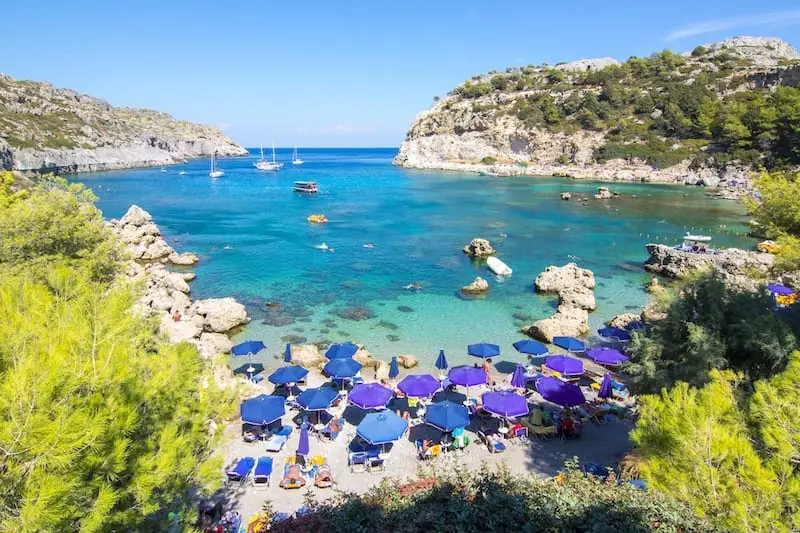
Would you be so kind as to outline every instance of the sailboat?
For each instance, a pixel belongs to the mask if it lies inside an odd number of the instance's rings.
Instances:
[[[297,151],[297,147],[295,144],[292,160],[292,164],[295,165],[300,165],[304,163],[304,161],[298,157]]]
[[[264,158],[263,149],[263,144],[261,145],[260,150],[261,156],[259,160],[254,164],[258,170],[269,171],[275,171],[280,169],[283,167],[283,163],[277,163],[275,157],[275,153],[274,142],[272,148],[272,162],[269,161]]]
[[[214,155],[212,155],[211,160],[211,170],[208,176],[212,178],[212,179],[216,179],[223,176],[224,172],[223,171],[216,168],[215,167],[215,159]]]

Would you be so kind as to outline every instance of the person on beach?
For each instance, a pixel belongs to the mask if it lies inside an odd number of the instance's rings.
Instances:
[[[485,359],[483,363],[482,367],[487,377],[487,383],[490,387],[494,387],[494,381],[491,374],[491,367],[492,359]]]
[[[172,315],[172,320],[176,322],[180,321],[181,320],[181,316],[180,312],[176,309],[174,313]]]

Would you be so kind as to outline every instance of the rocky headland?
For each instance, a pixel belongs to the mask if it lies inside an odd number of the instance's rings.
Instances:
[[[549,266],[537,277],[534,283],[537,292],[548,294],[557,294],[559,299],[557,310],[552,316],[535,322],[531,325],[522,327],[522,332],[530,336],[548,342],[552,342],[554,336],[581,336],[589,332],[588,313],[596,309],[596,302],[594,296],[595,280],[592,271],[578,267],[575,263],[570,263],[562,267]]]
[[[645,268],[651,272],[675,279],[685,278],[699,271],[713,270],[720,274],[725,279],[733,282],[752,279],[754,275],[766,276],[770,271],[774,262],[773,254],[731,248],[702,253],[680,250],[670,246],[659,244],[648,244],[646,248],[649,256],[645,263]]]
[[[719,186],[738,190],[749,181],[753,166],[735,155],[725,141],[711,130],[717,126],[710,114],[699,119],[700,114],[734,107],[737,93],[750,92],[764,99],[777,87],[796,87],[800,81],[800,54],[794,47],[777,38],[737,37],[679,54],[664,52],[645,58],[632,58],[623,64],[611,58],[591,59],[567,63],[507,69],[474,76],[415,118],[393,164],[409,168],[466,171],[502,176],[547,176]],[[775,147],[758,146],[762,154]]]
[[[134,204],[121,219],[108,221],[108,225],[120,238],[126,246],[130,259],[124,272],[124,278],[128,283],[143,284],[142,295],[137,303],[137,312],[157,318],[161,330],[168,340],[175,343],[184,341],[195,344],[203,357],[209,358],[230,351],[232,344],[227,334],[249,321],[245,307],[232,298],[216,298],[192,301],[188,282],[195,278],[195,273],[171,271],[167,269],[167,265],[184,266],[196,263],[200,259],[195,254],[187,253],[179,254],[165,240],[149,213]]]
[[[247,155],[246,150],[226,137],[216,128],[185,121],[176,120],[167,114],[149,110],[115,107],[100,99],[67,89],[58,89],[47,83],[19,80],[0,74],[0,169],[28,172],[47,172],[68,173],[176,164],[188,159],[216,155],[223,156]]]

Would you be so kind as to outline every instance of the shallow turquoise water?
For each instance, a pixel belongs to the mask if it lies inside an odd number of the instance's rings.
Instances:
[[[606,202],[591,200],[586,207],[575,201],[575,193],[592,194],[600,183],[556,178],[495,178],[453,173],[411,171],[391,167],[394,149],[319,149],[300,151],[306,164],[296,167],[287,164],[279,173],[259,173],[252,164],[256,157],[221,160],[226,176],[214,182],[208,178],[208,161],[195,161],[166,169],[143,169],[76,176],[94,190],[106,217],[120,217],[133,202],[150,212],[170,242],[179,251],[194,251],[202,256],[191,291],[194,298],[233,296],[246,304],[253,320],[238,337],[263,339],[270,347],[260,360],[273,366],[288,336],[303,337],[309,342],[350,340],[364,343],[374,355],[388,360],[395,353],[413,353],[430,367],[440,347],[446,349],[451,363],[468,360],[464,350],[467,343],[486,341],[499,343],[509,360],[519,359],[510,344],[520,338],[519,325],[550,315],[556,299],[532,293],[533,278],[548,265],[574,261],[596,273],[598,310],[591,315],[593,330],[616,313],[638,309],[647,301],[643,286],[649,277],[642,268],[646,242],[676,243],[686,231],[711,234],[717,246],[751,246],[745,233],[743,210],[732,202],[707,200],[703,189],[639,184],[612,184],[624,197]],[[473,237],[488,237],[515,274],[504,282],[495,281],[482,265],[473,262],[460,251]],[[457,290],[478,275],[486,276],[493,288],[484,300],[462,300]],[[305,197],[290,190],[294,180],[317,180],[321,194]],[[338,316],[353,308],[365,309],[374,317],[355,321]],[[331,221],[325,225],[311,225],[305,220],[310,213],[324,213]],[[414,280],[425,287],[418,294],[401,288]],[[280,302],[281,312],[267,312],[265,302]],[[571,203],[558,199],[562,190],[574,193]],[[328,253],[313,247],[324,242],[336,250]],[[291,150],[279,150],[278,160],[289,160]]]

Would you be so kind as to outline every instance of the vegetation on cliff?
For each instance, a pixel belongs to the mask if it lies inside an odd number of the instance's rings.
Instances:
[[[116,241],[106,229],[88,191],[52,177],[28,192],[12,192],[10,174],[0,175],[0,365],[0,530],[25,532],[46,531],[166,531],[169,512],[194,512],[197,491],[218,477],[218,462],[210,458],[214,436],[209,424],[230,406],[211,381],[203,381],[207,371],[195,348],[189,344],[168,345],[157,335],[155,325],[132,312],[136,291],[113,279],[121,264]]]
[[[536,131],[571,134],[581,131],[598,133],[602,139],[594,146],[593,160],[599,164],[614,159],[640,160],[656,168],[664,168],[689,160],[694,168],[709,166],[723,167],[729,163],[771,169],[800,165],[800,90],[796,86],[800,76],[800,55],[783,42],[780,53],[787,53],[790,57],[776,58],[775,46],[758,43],[722,43],[709,48],[697,47],[691,54],[677,54],[667,50],[643,58],[633,57],[620,64],[578,65],[532,66],[475,76],[452,91],[446,99],[436,104],[431,113],[462,115],[452,133],[504,131],[512,127],[510,143],[522,146],[521,139]],[[430,127],[447,121],[429,115],[423,118],[431,123],[421,130],[413,127],[408,137],[430,134]],[[561,157],[559,163],[571,163],[578,146]],[[756,54],[752,48],[762,47]]]
[[[800,269],[800,173],[777,172],[773,173],[763,173],[755,182],[755,186],[759,194],[758,198],[745,198],[746,204],[750,210],[758,232],[764,236],[776,240],[780,246],[780,250],[777,255],[776,268],[782,271],[788,271]],[[800,148],[800,139],[795,146]]]

